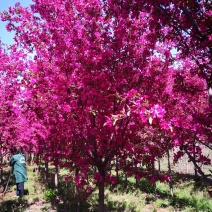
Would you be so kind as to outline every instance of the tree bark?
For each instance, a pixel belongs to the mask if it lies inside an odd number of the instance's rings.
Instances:
[[[1,155],[0,158],[0,184],[4,183],[3,182],[3,168],[1,167],[3,162],[3,159]]]
[[[3,182],[3,155],[5,154],[3,154],[1,137],[0,138],[0,152],[1,150],[0,155],[0,184],[4,183]]]
[[[100,183],[99,184],[99,193],[98,198],[99,196],[99,201],[98,212],[104,212],[104,192],[105,188],[104,181]]]
[[[161,170],[161,168],[160,159],[158,159],[158,167],[159,173]]]
[[[119,180],[119,168],[117,159],[115,160],[116,164],[116,177],[118,183]]]
[[[34,152],[31,152],[30,155],[30,162],[29,163],[31,167],[33,165],[34,157]]]
[[[48,162],[45,161],[45,173],[46,181],[49,177],[49,171]]]
[[[186,148],[184,148],[184,149],[190,160],[193,164],[197,172],[205,179],[207,179],[207,178],[204,173],[201,169],[197,164],[195,158],[190,154]]]
[[[76,192],[75,190],[76,194],[76,204],[77,202],[76,208],[76,212],[80,212],[81,201],[80,200],[80,192],[78,187],[76,186],[75,185]],[[79,172],[79,170],[77,167],[75,170],[75,176],[77,176]]]
[[[103,164],[99,164],[97,168],[98,168],[99,173],[101,176],[102,177],[101,182],[100,181],[98,185],[99,191],[99,195],[98,193],[99,201],[98,212],[104,212],[104,203],[105,195],[104,197],[105,187],[105,166]]]
[[[195,162],[196,160],[196,156],[195,151],[196,147],[195,149],[195,142],[193,145],[193,152],[194,150],[193,156]],[[196,167],[194,165],[194,173],[196,180],[198,176]]]
[[[125,187],[127,187],[128,179],[126,172],[125,175]]]
[[[187,158],[185,159],[186,167],[186,174],[190,173],[189,172],[189,166]]]
[[[172,172],[171,168],[170,157],[169,150],[167,150],[168,162],[168,170],[170,177],[169,185],[170,189],[170,195],[173,196],[173,186],[172,179],[172,175],[171,170]]]
[[[58,167],[56,164],[55,169],[55,171],[54,182],[56,190],[58,187],[58,185],[59,180],[58,179],[59,175],[58,177],[59,173]]]

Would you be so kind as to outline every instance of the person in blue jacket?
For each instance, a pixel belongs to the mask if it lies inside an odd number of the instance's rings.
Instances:
[[[25,182],[29,179],[27,178],[26,163],[25,157],[21,152],[21,148],[19,147],[14,147],[12,151],[13,156],[12,157],[9,163],[9,165],[13,167],[13,173],[15,177],[16,187],[16,194],[21,198],[23,197],[24,193],[24,182]]]

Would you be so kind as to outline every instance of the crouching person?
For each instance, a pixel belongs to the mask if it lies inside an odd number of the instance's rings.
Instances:
[[[26,182],[28,178],[27,179],[26,165],[26,161],[24,156],[21,152],[21,151],[20,147],[14,147],[12,151],[13,156],[12,157],[9,163],[9,165],[13,167],[13,173],[15,177],[16,187],[16,194],[21,198],[23,197],[24,193],[24,182]]]

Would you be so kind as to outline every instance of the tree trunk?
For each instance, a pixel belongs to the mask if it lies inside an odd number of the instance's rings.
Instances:
[[[0,168],[0,184],[4,183],[3,182],[3,169]]]
[[[105,195],[104,197],[105,185],[105,166],[102,164],[97,167],[100,175],[101,175],[102,179],[101,183],[100,181],[98,185],[99,190],[99,194],[98,195],[99,198],[98,202],[99,200],[98,212],[104,212],[104,201]]]
[[[2,141],[0,136],[0,184],[4,183],[3,182],[3,158],[4,152],[2,148]]]
[[[196,147],[195,149],[195,142],[193,145],[193,153],[194,151],[193,156],[195,163],[196,161],[196,156],[195,151]],[[194,173],[196,180],[198,176],[197,174],[197,170],[195,166],[194,167]]]
[[[110,164],[109,168],[110,166],[109,172],[111,176],[112,173],[112,167],[113,165],[111,160]]]
[[[49,177],[49,171],[48,162],[45,161],[45,173],[46,181]]]
[[[137,175],[135,178],[136,182],[135,183],[135,187],[138,188],[139,187],[139,183],[137,177]],[[135,170],[138,170],[137,163],[134,163],[134,166]]]
[[[170,189],[170,195],[173,196],[173,186],[172,179],[172,175],[171,170],[172,172],[171,168],[170,157],[169,150],[167,150],[168,162],[168,170],[170,177],[169,185]]]
[[[127,187],[128,179],[126,172],[125,175],[125,187]]]
[[[3,168],[1,168],[3,161],[3,159],[1,155],[0,158],[0,184],[4,183],[3,182]]]
[[[100,183],[99,184],[99,195],[98,195],[99,197],[99,201],[98,212],[104,212],[104,191],[105,187],[104,189],[105,184],[104,186],[104,181]]]
[[[119,168],[117,159],[115,160],[116,162],[116,177],[118,183],[119,180]]]
[[[34,157],[34,152],[31,152],[30,155],[30,162],[29,163],[31,167],[33,165]]]
[[[77,203],[76,208],[76,212],[80,212],[81,201],[80,200],[80,192],[78,187],[76,186],[75,185],[76,192],[75,190],[76,194],[76,201]],[[75,176],[77,176],[79,172],[79,170],[77,167],[75,170]]]
[[[189,172],[189,166],[188,161],[186,156],[185,160],[186,166],[186,174],[190,173]]]
[[[58,186],[58,178],[59,172],[57,164],[55,167],[55,172],[54,181],[55,187],[57,190]]]
[[[37,171],[40,172],[41,172],[41,158],[39,154],[38,153],[36,161],[37,165]]]
[[[197,164],[195,158],[190,154],[186,148],[184,148],[184,149],[188,156],[190,160],[190,162],[191,160],[197,172],[205,179],[207,179],[207,178],[204,173],[201,169]]]
[[[155,159],[150,163],[152,163],[151,168],[154,175],[155,173]],[[156,180],[153,184],[154,192],[156,189]]]
[[[160,159],[158,159],[158,167],[159,173],[161,170],[161,168]]]

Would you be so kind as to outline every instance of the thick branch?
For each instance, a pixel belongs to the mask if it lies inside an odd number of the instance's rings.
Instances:
[[[192,161],[195,167],[198,172],[203,178],[207,178],[204,173],[201,169],[197,164],[195,158],[190,154],[188,150],[184,147],[184,150],[188,156],[190,160],[191,161]]]

